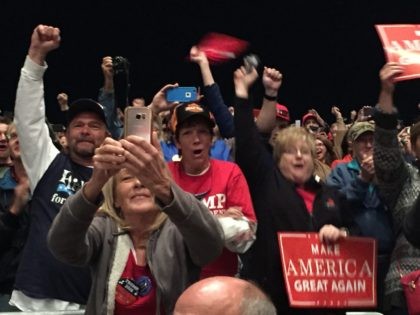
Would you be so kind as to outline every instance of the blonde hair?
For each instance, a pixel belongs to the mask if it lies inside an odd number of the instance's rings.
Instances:
[[[273,156],[275,161],[278,162],[283,154],[290,146],[290,145],[302,140],[306,142],[310,148],[313,159],[317,158],[316,157],[315,141],[313,136],[303,127],[297,127],[292,125],[280,130],[274,139],[273,148]]]
[[[113,219],[122,230],[130,231],[130,227],[129,223],[125,221],[122,212],[120,208],[115,207],[115,197],[116,192],[117,180],[118,173],[109,179],[102,189],[104,200],[100,208],[100,211],[106,214]],[[164,222],[167,218],[166,214],[160,211],[153,224],[149,227],[147,231],[142,231],[145,233],[150,233],[159,228]]]
[[[13,130],[14,131],[15,131],[17,135],[16,126],[17,125],[13,122],[12,122],[8,125],[6,133],[7,138],[9,138]]]

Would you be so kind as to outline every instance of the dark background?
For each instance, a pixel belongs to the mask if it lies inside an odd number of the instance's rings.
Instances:
[[[102,57],[120,55],[127,57],[131,63],[131,96],[144,96],[148,103],[157,90],[167,83],[177,82],[181,85],[200,85],[201,81],[198,66],[185,61],[190,48],[207,32],[219,32],[245,39],[251,43],[250,50],[259,55],[265,65],[278,68],[285,76],[278,100],[288,106],[293,120],[299,119],[308,108],[316,108],[328,122],[333,119],[330,111],[331,105],[339,105],[346,117],[351,109],[357,109],[364,105],[375,105],[379,90],[378,71],[385,62],[382,46],[374,28],[374,24],[420,24],[420,0],[373,0],[353,1],[349,0],[241,1],[234,0],[214,1],[85,1],[60,1],[4,2],[0,21],[2,73],[0,80],[0,109],[12,111],[19,73],[28,48],[33,28],[40,23],[60,27],[62,39],[61,47],[48,56],[49,68],[45,76],[45,86],[48,118],[53,122],[59,108],[54,98],[61,91],[69,93],[70,101],[80,97],[96,97],[103,80],[100,65]],[[420,101],[420,80],[412,80],[399,83],[396,92],[396,102],[405,120],[410,121],[418,114],[417,105]],[[214,77],[221,87],[226,103],[231,105],[233,98],[232,73],[239,64],[240,60],[213,67]],[[255,106],[258,106],[261,89],[256,88]]]

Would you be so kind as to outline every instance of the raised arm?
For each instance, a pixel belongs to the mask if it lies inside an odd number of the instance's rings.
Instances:
[[[256,121],[256,125],[260,132],[265,133],[270,133],[274,128],[276,124],[276,108],[278,91],[282,83],[283,76],[279,71],[273,68],[269,68],[265,67],[263,72],[262,81],[264,88],[264,95],[261,110]]]
[[[378,104],[377,106],[379,110],[385,113],[391,114],[395,112],[395,109],[393,105],[393,94],[395,89],[395,85],[394,81],[395,77],[403,71],[403,67],[399,64],[394,62],[386,63],[380,71],[381,89],[379,96]]]
[[[308,112],[314,115],[316,119],[316,120],[322,128],[323,127],[328,127],[328,125],[325,121],[319,114],[316,109],[311,109],[309,110],[308,111]]]
[[[118,115],[118,110],[115,105],[115,99],[113,77],[113,68],[112,57],[108,56],[103,57],[101,67],[103,73],[104,81],[103,87],[99,90],[98,101],[104,108],[104,111],[107,123],[108,129],[114,139],[118,139],[122,136],[123,130],[123,124]]]
[[[374,156],[374,162],[379,188],[388,206],[393,208],[405,181],[409,177],[409,173],[400,149],[397,136],[397,112],[393,105],[393,93],[395,88],[394,79],[402,70],[402,67],[395,63],[386,63],[380,72],[381,86],[382,86],[374,118],[376,125],[375,129]]]
[[[155,95],[152,100],[151,104],[147,105],[152,111],[155,115],[159,115],[159,113],[171,110],[173,108],[180,103],[178,102],[168,102],[166,99],[166,91],[172,88],[177,87],[178,87],[178,83],[174,83],[176,84],[168,84],[161,88]]]
[[[57,101],[60,111],[58,119],[54,119],[54,123],[59,123],[65,125],[66,125],[66,121],[67,117],[66,116],[69,109],[68,101],[69,99],[68,94],[64,92],[61,92],[57,94]]]
[[[233,118],[229,110],[224,101],[219,87],[214,80],[206,54],[195,46],[193,46],[190,51],[190,60],[199,65],[204,86],[203,93],[204,91],[205,100],[209,109],[214,116],[216,124],[219,128],[220,133],[223,138],[230,138],[234,136],[234,125]]]
[[[331,109],[331,113],[334,115],[337,128],[332,134],[333,139],[334,151],[340,160],[343,156],[342,143],[346,134],[347,130],[342,114],[338,106],[333,106]]]
[[[247,73],[244,66],[234,72],[234,81],[236,98],[235,103],[235,113],[234,117],[235,125],[236,161],[240,167],[246,178],[251,192],[256,187],[258,187],[259,183],[265,180],[265,174],[272,173],[274,163],[271,155],[266,149],[261,139],[260,135],[254,122],[252,106],[248,103],[248,90],[258,77],[258,74],[255,69],[251,73]]]
[[[38,25],[33,31],[28,55],[22,68],[17,90],[15,109],[15,120],[20,142],[23,163],[27,171],[32,193],[34,188],[54,158],[59,153],[49,136],[48,126],[45,123],[45,109],[44,96],[43,75],[47,68],[45,61],[46,56],[49,52],[58,48],[60,43],[60,29],[49,26],[43,25]]]

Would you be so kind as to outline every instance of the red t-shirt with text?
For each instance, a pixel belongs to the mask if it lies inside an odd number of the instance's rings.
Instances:
[[[242,212],[246,218],[255,222],[256,220],[247,182],[241,170],[235,163],[212,159],[210,161],[210,167],[204,174],[196,176],[186,174],[183,169],[181,162],[168,162],[169,168],[176,183],[184,190],[193,194],[206,205],[209,210],[215,215],[222,214],[230,207],[240,207]],[[216,260],[202,269],[201,278],[204,278],[217,275],[234,276],[238,270],[238,262],[237,255],[224,248],[222,255]]]

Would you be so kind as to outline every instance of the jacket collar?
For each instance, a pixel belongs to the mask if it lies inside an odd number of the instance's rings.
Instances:
[[[353,159],[353,160],[347,163],[347,168],[358,171],[362,170],[360,168],[360,165],[358,161],[356,160],[358,159]]]

